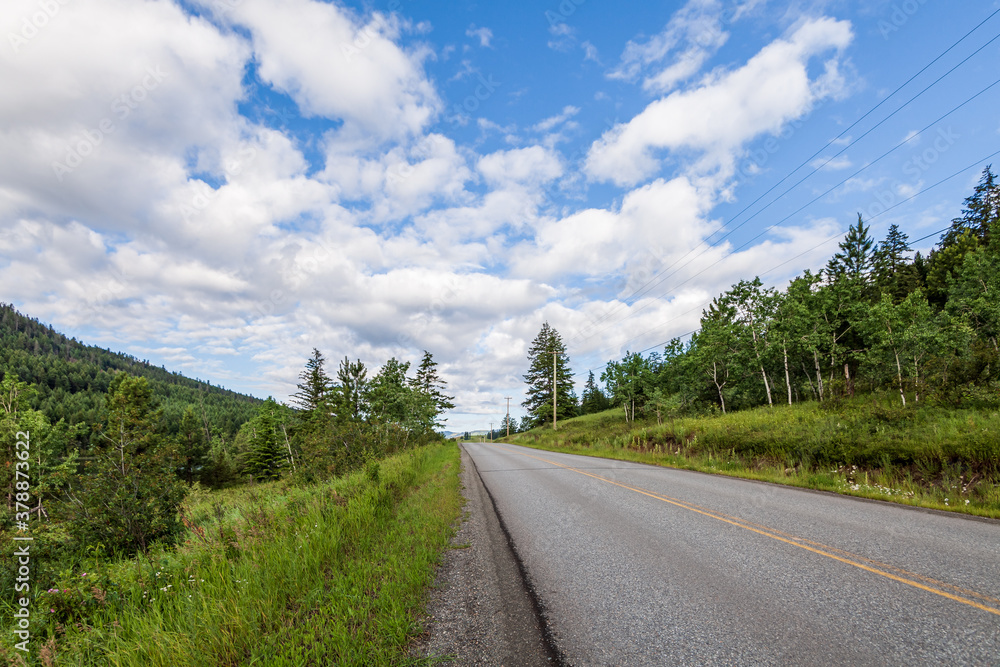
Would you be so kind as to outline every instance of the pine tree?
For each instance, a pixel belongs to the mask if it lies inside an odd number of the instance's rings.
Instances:
[[[965,207],[962,212],[962,216],[952,220],[952,225],[942,238],[940,246],[942,250],[957,243],[963,234],[967,231],[977,238],[981,245],[987,245],[989,238],[990,230],[993,224],[1000,219],[1000,186],[991,170],[991,164],[984,169],[980,181],[975,188],[973,194],[964,200]]]
[[[869,228],[863,223],[862,214],[858,213],[857,225],[851,226],[844,240],[839,244],[840,250],[828,263],[827,272],[832,282],[844,276],[855,283],[866,284],[869,280],[873,266],[874,257],[872,252],[874,241],[868,234]]]
[[[258,481],[279,479],[285,456],[282,450],[281,441],[279,433],[278,412],[279,406],[273,398],[269,397],[265,403],[260,408],[256,417],[243,427],[249,430],[249,447],[244,464],[245,471]]]
[[[905,233],[901,232],[896,224],[892,224],[889,229],[885,240],[879,244],[874,254],[873,271],[876,285],[881,292],[888,293],[894,300],[899,301],[919,286],[915,272],[907,260],[907,256],[912,250],[908,243],[908,237]]]
[[[152,392],[145,378],[136,378],[120,372],[112,381],[107,394],[107,420],[100,433],[101,443],[92,459],[83,464],[82,471],[67,491],[69,513],[72,521],[71,532],[84,544],[102,544],[110,551],[128,555],[146,551],[155,540],[171,541],[182,527],[177,519],[177,511],[184,494],[183,486],[175,476],[177,461],[170,448],[164,446],[158,428],[162,421],[162,411],[154,406]]]
[[[456,406],[452,403],[455,397],[446,395],[443,391],[446,385],[445,381],[438,376],[436,369],[437,364],[430,353],[425,350],[422,360],[417,370],[415,378],[411,381],[411,385],[431,397],[437,410],[438,415],[447,410],[452,409]]]
[[[297,386],[299,391],[292,395],[294,401],[303,411],[312,412],[319,408],[327,398],[332,386],[332,382],[324,369],[325,360],[319,350],[314,348],[312,357],[307,361],[305,369],[299,375],[300,382]]]
[[[189,486],[193,485],[196,478],[208,461],[209,444],[200,420],[195,416],[193,406],[188,406],[183,413],[177,438],[177,446],[180,463],[178,470],[179,475]]]
[[[535,426],[552,422],[554,415],[556,419],[575,416],[576,410],[572,378],[565,346],[558,332],[545,322],[528,351],[529,369],[524,378],[528,385],[527,398],[520,404],[527,409]],[[553,416],[553,353],[555,357],[556,393],[556,412]]]
[[[338,384],[332,401],[335,414],[339,422],[360,422],[367,409],[365,398],[367,385],[367,369],[362,361],[350,362],[346,356],[340,364],[337,375]]]
[[[580,412],[585,415],[600,412],[609,409],[610,405],[609,399],[597,385],[593,371],[590,371],[583,392]]]

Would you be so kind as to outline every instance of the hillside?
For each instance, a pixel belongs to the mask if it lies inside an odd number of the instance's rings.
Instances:
[[[132,375],[146,378],[157,402],[163,409],[163,427],[166,434],[176,435],[185,406],[195,406],[214,438],[231,441],[243,423],[253,415],[262,400],[172,372],[129,355],[85,344],[56,331],[52,327],[20,313],[9,304],[0,304],[0,380],[9,373],[15,373],[20,380],[34,385],[37,392],[30,407],[44,413],[53,424],[63,418],[67,424],[95,424],[101,422],[105,395],[115,373],[123,371]]]
[[[805,403],[788,406],[760,407],[729,414],[714,413],[666,418],[660,423],[653,417],[627,420],[621,407],[560,421],[556,431],[547,425],[501,439],[506,442],[555,451],[634,461],[766,481],[945,510],[1000,518],[1000,415],[996,411],[935,405],[901,408],[890,393],[855,398],[832,404]]]

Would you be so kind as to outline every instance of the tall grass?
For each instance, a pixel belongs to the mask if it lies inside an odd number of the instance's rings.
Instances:
[[[828,405],[814,403],[758,408],[734,413],[674,418],[663,421],[626,422],[620,409],[562,421],[557,432],[547,427],[512,436],[509,441],[536,447],[726,474],[1000,518],[1000,414],[935,406],[900,407],[888,396],[868,396]]]
[[[89,571],[68,573],[58,592],[43,594],[34,604],[35,614],[50,613],[49,645],[41,649],[33,664],[142,666],[231,665],[386,665],[407,663],[406,645],[419,630],[415,618],[439,555],[447,544],[451,526],[460,511],[458,447],[453,444],[422,447],[367,466],[353,475],[305,489],[279,483],[218,493],[198,492],[186,501],[184,520],[188,528],[185,542],[172,551],[160,550],[146,558],[107,566],[91,562]],[[72,605],[74,588],[91,591],[82,604]]]

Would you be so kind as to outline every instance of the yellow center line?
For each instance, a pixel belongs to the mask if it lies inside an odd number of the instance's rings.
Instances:
[[[770,538],[913,587],[1000,616],[1000,607],[993,607],[942,589],[947,588],[961,592],[965,595],[996,603],[1000,602],[995,598],[916,574],[897,567],[888,565],[839,549],[705,508],[641,488],[633,486],[548,459],[494,445],[508,452],[543,462],[602,481],[723,522]],[[880,567],[899,573],[888,572]]]

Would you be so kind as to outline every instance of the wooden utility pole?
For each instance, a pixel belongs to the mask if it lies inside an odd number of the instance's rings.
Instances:
[[[507,403],[507,407],[506,414],[507,412],[506,421],[507,426],[506,431],[506,436],[510,437],[509,436],[510,424],[510,419],[509,404],[512,397],[505,397]]]
[[[490,432],[489,436],[490,442],[492,442],[493,428],[493,422],[491,422],[490,425]]]
[[[556,370],[557,364],[556,364],[558,352],[552,352],[553,356],[553,430],[556,430],[557,420],[557,374]]]

